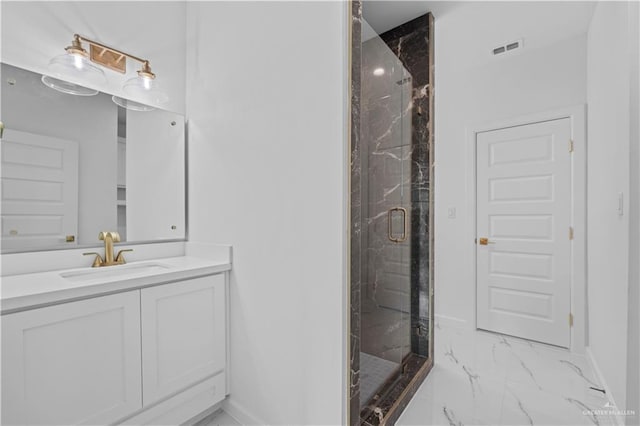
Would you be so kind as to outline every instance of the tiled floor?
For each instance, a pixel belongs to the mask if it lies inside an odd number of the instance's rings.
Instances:
[[[575,425],[610,425],[615,424],[609,415],[595,415],[592,411],[609,412],[616,409],[607,407],[607,401],[602,393],[589,387],[601,388],[586,358],[555,347],[491,333],[443,326],[436,320],[435,329],[435,366],[398,421],[396,425],[552,425],[556,426]]]
[[[233,417],[221,409],[199,421],[193,426],[241,426],[241,424]]]
[[[361,407],[363,407],[370,399],[376,391],[399,366],[400,364],[389,361],[363,352],[360,352],[360,381]]]

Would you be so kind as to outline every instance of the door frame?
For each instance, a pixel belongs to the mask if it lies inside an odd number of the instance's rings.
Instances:
[[[571,277],[570,289],[571,311],[573,315],[573,325],[570,329],[570,352],[584,354],[587,343],[587,281],[586,264],[587,218],[587,178],[586,103],[572,106],[536,113],[523,115],[487,122],[482,122],[466,126],[465,130],[468,148],[466,158],[467,165],[468,209],[467,238],[473,245],[473,261],[472,276],[474,284],[474,329],[477,329],[477,245],[475,241],[477,229],[477,172],[476,168],[477,154],[477,134],[484,132],[559,119],[570,118],[571,134],[574,145],[573,155],[571,159],[572,169],[571,177],[572,195],[570,210],[574,233],[571,249]]]

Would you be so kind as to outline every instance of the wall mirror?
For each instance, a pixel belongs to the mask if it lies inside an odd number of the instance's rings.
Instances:
[[[186,238],[185,198],[185,117],[179,114],[154,108],[146,111],[129,110],[115,104],[110,94],[102,93],[92,96],[73,96],[56,91],[42,84],[40,74],[2,63],[1,68],[1,107],[4,130],[1,141],[1,242],[4,253],[98,246],[97,234],[103,230],[118,230],[122,240],[130,243],[181,240]]]

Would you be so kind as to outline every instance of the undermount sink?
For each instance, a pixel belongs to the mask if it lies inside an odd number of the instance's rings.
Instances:
[[[78,281],[91,280],[99,278],[109,278],[118,277],[135,274],[159,272],[168,270],[170,267],[160,263],[145,263],[143,264],[135,264],[111,266],[65,272],[60,274],[61,277],[71,281]]]

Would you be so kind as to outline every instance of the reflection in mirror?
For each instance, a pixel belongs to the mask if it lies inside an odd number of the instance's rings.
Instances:
[[[185,239],[185,121],[182,115],[162,110],[140,111],[126,109],[113,103],[111,94],[99,93],[94,96],[73,96],[53,90],[42,84],[41,75],[6,64],[1,64],[2,88],[2,119],[5,129],[1,144],[2,216],[2,252],[8,252],[98,246],[97,235],[102,230],[118,230],[122,241],[133,242]]]

